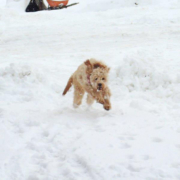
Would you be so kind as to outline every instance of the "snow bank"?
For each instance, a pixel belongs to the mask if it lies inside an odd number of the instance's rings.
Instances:
[[[174,91],[178,85],[180,81],[179,76],[180,78],[180,73],[178,72],[172,72],[171,68],[175,69],[172,67],[165,66],[159,62],[154,57],[154,59],[149,56],[145,53],[143,52],[139,52],[139,55],[133,55],[133,57],[128,57],[123,60],[123,62],[117,71],[117,75],[119,78],[121,83],[128,88],[129,92],[136,91],[151,91],[156,90],[160,88],[164,89],[167,93],[170,89],[174,87]],[[177,94],[175,93],[171,92],[173,93],[171,94]]]
[[[152,53],[157,55],[157,58],[152,58],[152,54],[144,50],[136,52],[131,56],[125,57],[119,66],[116,71],[117,79],[120,93],[122,94],[122,99],[126,101],[133,100],[129,102],[131,107],[146,111],[155,113],[159,112],[163,118],[171,118],[172,115],[175,119],[179,119],[179,113],[178,109],[180,108],[179,104],[180,100],[180,82],[179,63],[178,59],[174,59],[177,63],[172,63],[167,57],[159,56],[158,58],[158,51]],[[171,112],[168,116],[167,112]]]
[[[1,87],[5,93],[4,92],[4,96],[1,97],[1,101],[7,101],[10,103],[25,103],[36,101],[37,106],[38,104],[43,102],[45,97],[49,97],[50,100],[54,95],[59,97],[60,89],[59,81],[52,81],[53,77],[54,76],[47,76],[48,69],[44,68],[43,66],[40,68],[35,65],[31,65],[27,63],[21,63],[15,64],[13,63],[9,65],[2,68],[0,68],[0,81]]]

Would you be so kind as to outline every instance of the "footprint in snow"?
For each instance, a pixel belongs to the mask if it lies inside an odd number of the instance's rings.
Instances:
[[[130,145],[126,143],[122,143],[120,146],[120,148],[124,149],[131,148],[131,145]]]
[[[119,138],[118,136],[118,139],[123,140],[125,140],[125,138],[120,136]]]
[[[128,140],[135,140],[135,138],[133,137],[128,137]]]
[[[28,178],[28,180],[39,180],[39,178],[34,175],[30,175]]]
[[[172,167],[176,169],[179,169],[180,167],[180,162],[175,163],[171,164]]]
[[[131,140],[129,141],[135,140],[135,138],[131,136],[127,137],[125,137],[119,136],[118,139],[123,140]]]
[[[158,126],[154,128],[156,129],[159,130],[157,129],[162,129],[164,127],[162,126]]]
[[[148,155],[144,155],[143,157],[143,161],[144,160],[146,161],[151,159],[153,158]]]
[[[131,160],[135,158],[135,156],[131,154],[132,155],[128,155],[127,158]]]
[[[152,140],[153,142],[158,143],[162,142],[163,140],[157,137],[154,137]]]
[[[144,168],[138,167],[134,166],[136,165],[131,165],[131,163],[127,168],[129,171],[134,172],[139,172]]]
[[[176,146],[180,151],[180,144],[177,144]]]
[[[49,132],[47,131],[45,131],[41,134],[45,137],[48,137],[49,136]]]

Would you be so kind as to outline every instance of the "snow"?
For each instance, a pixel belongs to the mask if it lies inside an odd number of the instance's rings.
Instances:
[[[139,0],[135,1],[129,0],[117,0],[109,1],[105,0],[91,1],[86,0],[69,2],[80,2],[80,4],[64,10],[38,12],[34,13],[25,13],[24,10],[29,2],[22,0],[16,1],[10,0],[6,2],[1,0],[0,15],[0,154],[0,179],[5,180],[137,180],[180,180],[180,50],[180,0],[151,0],[145,1]],[[70,76],[80,64],[92,57],[104,61],[110,68],[109,86],[112,92],[112,111],[105,111],[101,105],[96,103],[88,107],[84,99],[83,103],[77,110],[72,107],[73,97],[73,89],[63,97],[62,93]]]

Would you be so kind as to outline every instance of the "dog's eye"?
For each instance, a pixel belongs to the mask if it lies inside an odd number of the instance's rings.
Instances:
[[[95,78],[95,82],[97,79],[99,78]]]
[[[102,80],[105,80],[105,78],[102,78]]]

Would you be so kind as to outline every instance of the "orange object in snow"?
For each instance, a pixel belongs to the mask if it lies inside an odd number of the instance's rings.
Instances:
[[[67,5],[69,1],[70,0],[59,1],[47,0],[48,3],[50,7],[57,7],[62,6],[62,7]]]

